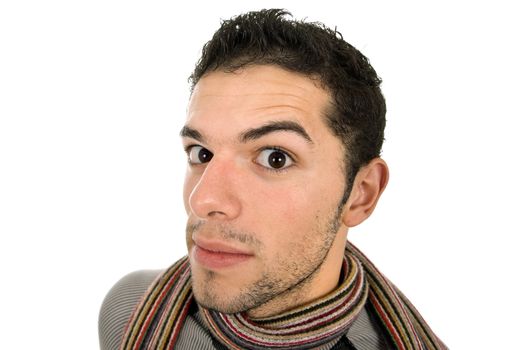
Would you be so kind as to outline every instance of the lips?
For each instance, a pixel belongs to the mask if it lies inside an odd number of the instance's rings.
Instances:
[[[195,244],[191,252],[193,258],[196,263],[207,269],[215,270],[227,268],[241,264],[254,257],[254,256],[247,251],[219,241],[212,241],[194,238],[194,242]]]

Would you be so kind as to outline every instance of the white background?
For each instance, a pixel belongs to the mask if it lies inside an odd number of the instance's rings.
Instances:
[[[217,1],[212,3],[163,1],[2,1],[0,9],[0,323],[3,349],[97,349],[97,312],[106,292],[122,275],[137,269],[166,267],[185,253],[184,233],[185,221],[181,191],[185,162],[178,135],[189,95],[187,80],[202,47],[223,19],[244,11],[266,7],[285,7],[297,17],[336,26],[346,39],[367,55],[384,81],[383,88],[388,107],[384,157],[391,167],[391,181],[373,217],[348,235],[412,300],[439,336],[453,349],[519,349],[522,337],[525,290],[523,280],[524,189],[523,136],[524,24],[518,2],[454,1],[318,1],[313,5],[288,1]]]

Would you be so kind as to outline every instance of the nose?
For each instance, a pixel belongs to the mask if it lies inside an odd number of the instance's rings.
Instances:
[[[190,209],[194,215],[203,220],[232,220],[239,216],[241,209],[241,203],[238,195],[239,191],[239,179],[240,173],[236,170],[232,161],[222,160],[215,156],[206,166],[205,170],[200,174],[200,178],[197,179],[189,197],[189,203]],[[198,176],[194,173],[192,176]]]

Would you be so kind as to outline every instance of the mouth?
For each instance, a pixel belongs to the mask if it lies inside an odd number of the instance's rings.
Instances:
[[[232,267],[243,263],[253,258],[255,256],[247,251],[219,241],[212,241],[193,238],[194,244],[191,250],[191,256],[193,261],[205,268],[211,270],[217,270]]]

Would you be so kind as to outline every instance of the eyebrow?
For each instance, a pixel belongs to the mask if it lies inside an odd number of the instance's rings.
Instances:
[[[195,129],[189,126],[185,125],[181,130],[179,134],[182,137],[187,137],[192,138],[200,142],[203,142],[204,139],[201,133]]]
[[[294,121],[273,121],[259,127],[246,130],[239,135],[240,142],[245,143],[249,141],[253,141],[271,133],[282,131],[293,132],[305,139],[309,143],[313,143],[311,138],[303,127],[298,123]],[[197,130],[187,125],[184,125],[180,132],[180,136],[192,138],[200,142],[204,141],[203,135]]]
[[[244,143],[258,139],[268,134],[275,132],[282,131],[286,131],[293,132],[304,138],[308,143],[313,143],[311,138],[303,127],[298,123],[294,121],[274,121],[266,124],[260,127],[249,129],[243,132],[239,137],[240,141]]]

